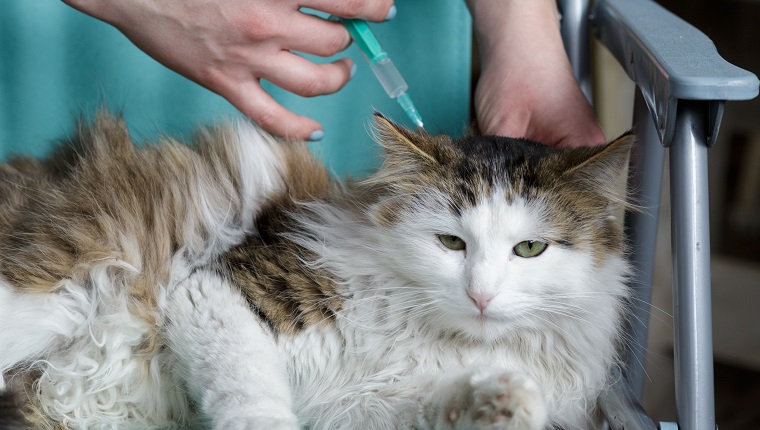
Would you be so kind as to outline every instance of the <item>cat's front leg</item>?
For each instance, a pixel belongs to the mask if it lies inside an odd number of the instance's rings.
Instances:
[[[224,279],[214,273],[200,271],[175,287],[169,294],[166,307],[168,323],[166,329],[167,342],[177,360],[183,381],[193,399],[200,407],[204,419],[209,421],[213,430],[254,430],[261,429],[284,430],[296,430],[300,427],[292,410],[291,395],[285,365],[268,330],[252,311],[239,292]]]
[[[428,396],[422,401],[418,417],[418,426],[423,429],[457,429],[542,430],[546,426],[547,412],[545,400],[538,385],[524,374],[488,368],[479,368],[457,375],[442,378]]]

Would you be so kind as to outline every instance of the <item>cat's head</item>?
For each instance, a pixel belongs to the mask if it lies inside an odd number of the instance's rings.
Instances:
[[[492,136],[470,136],[459,140],[407,130],[378,115],[376,119],[379,141],[385,150],[385,163],[366,183],[382,189],[381,197],[371,209],[373,222],[381,231],[394,270],[425,298],[418,313],[435,325],[478,339],[494,340],[520,329],[544,331],[568,319],[605,321],[600,313],[615,319],[626,291],[622,281],[626,275],[622,216],[628,204],[625,187],[629,154],[634,138],[628,134],[606,145],[592,148],[558,149],[526,140]]]

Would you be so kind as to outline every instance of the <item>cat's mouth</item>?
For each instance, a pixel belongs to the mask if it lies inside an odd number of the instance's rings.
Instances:
[[[487,343],[496,341],[501,339],[514,329],[521,326],[519,318],[506,316],[493,313],[486,312],[482,314],[479,312],[468,315],[466,318],[460,318],[459,330],[468,338]]]
[[[496,312],[487,310],[483,311],[477,310],[470,315],[470,319],[481,325],[491,325],[496,324],[500,325],[509,324],[517,321],[517,318],[506,315],[496,313]]]
[[[482,311],[477,309],[467,314],[468,325],[474,325],[479,329],[490,331],[496,330],[501,331],[505,329],[515,328],[524,325],[526,316],[520,312],[501,312],[497,310],[486,309]]]

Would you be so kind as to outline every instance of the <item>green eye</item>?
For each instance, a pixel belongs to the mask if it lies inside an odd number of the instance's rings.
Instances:
[[[457,251],[465,250],[466,244],[462,239],[456,236],[452,235],[439,235],[438,237],[441,243],[447,248],[452,250]]]
[[[538,256],[545,251],[548,245],[547,243],[539,241],[522,241],[516,245],[513,249],[514,253],[518,256],[525,258],[529,258]]]

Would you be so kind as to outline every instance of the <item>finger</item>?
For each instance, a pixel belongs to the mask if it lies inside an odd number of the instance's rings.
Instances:
[[[352,40],[350,35],[344,25],[338,22],[326,20],[313,15],[303,13],[299,13],[293,21],[292,27],[282,44],[284,49],[293,50],[325,57],[334,55],[344,50],[351,44]]]
[[[380,22],[392,19],[397,12],[392,0],[307,0],[301,3],[301,6],[325,12],[337,16],[345,18],[361,18],[376,22]]]
[[[298,55],[283,50],[278,56],[277,61],[269,62],[262,71],[261,77],[286,90],[305,97],[312,97],[336,92],[344,86],[352,77],[353,61],[348,58],[343,58],[332,63],[316,64]]]
[[[235,85],[222,95],[239,110],[265,130],[275,135],[289,139],[312,140],[320,140],[323,135],[321,125],[312,119],[301,115],[296,114],[285,108],[272,98],[261,86],[258,80],[253,80],[240,85]]]

